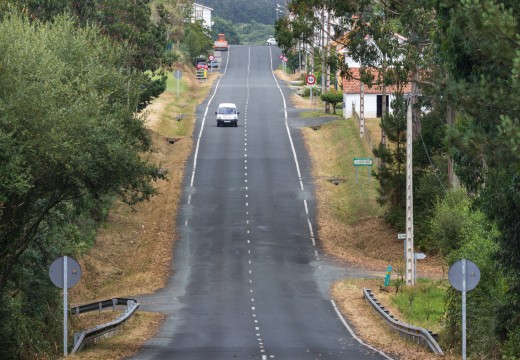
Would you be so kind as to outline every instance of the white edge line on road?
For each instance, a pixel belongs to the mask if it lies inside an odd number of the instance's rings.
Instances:
[[[339,310],[334,300],[330,300],[334,308],[340,319],[349,332],[353,338],[359,342],[362,345],[369,348],[374,351],[378,353],[384,357],[389,360],[394,360],[394,359],[390,357],[383,352],[375,348],[370,345],[363,342],[354,332],[348,324]]]
[[[217,92],[220,82],[227,72],[227,68],[229,63],[229,54],[232,47],[228,47],[227,56],[226,66],[222,75],[218,80],[213,93],[206,107],[202,122],[197,141],[194,158],[193,163],[192,175],[190,183],[190,187],[193,187],[196,169],[198,155],[199,147],[206,119],[210,105]]]
[[[287,110],[286,100],[282,90],[276,77],[274,71],[271,72],[282,97],[284,106],[284,115],[285,125],[290,143],[296,167],[297,173],[299,180],[301,191],[304,191],[304,187],[298,160],[290,130],[288,123],[288,119]],[[309,211],[307,202],[304,198],[304,203],[305,211],[308,223],[312,242],[314,247],[316,246],[314,235],[313,227],[309,215]],[[271,48],[269,48],[271,65],[271,69],[273,68],[273,64],[272,53]]]

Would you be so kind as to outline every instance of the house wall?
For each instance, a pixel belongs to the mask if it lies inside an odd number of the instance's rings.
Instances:
[[[211,29],[212,23],[212,11],[213,9],[203,5],[194,2],[193,7],[193,19],[198,20],[202,20],[203,24],[206,28]]]
[[[360,115],[360,93],[355,94],[353,93],[349,94],[344,92],[343,97],[343,114],[345,119],[352,117],[352,104],[354,104],[355,111]],[[377,96],[381,94],[365,94],[364,99],[364,112],[365,118],[377,118]],[[393,111],[391,104],[395,97],[393,94],[388,94],[390,104],[388,105],[389,113],[392,113]]]

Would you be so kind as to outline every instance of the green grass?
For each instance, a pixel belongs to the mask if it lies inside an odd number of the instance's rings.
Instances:
[[[168,76],[166,84],[166,91],[168,91],[176,94],[177,90],[177,80],[173,75],[173,73],[169,73]],[[180,94],[184,93],[187,89],[187,85],[183,78],[184,76],[191,76],[188,74],[183,73],[183,77],[182,76],[180,80],[179,78],[179,90]]]
[[[445,296],[448,286],[446,279],[441,281],[421,278],[414,287],[405,287],[399,292],[391,297],[392,302],[403,315],[406,318],[400,320],[407,323],[434,331],[439,331],[442,326],[442,322],[445,304]]]

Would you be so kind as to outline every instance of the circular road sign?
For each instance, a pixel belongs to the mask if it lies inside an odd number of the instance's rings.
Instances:
[[[54,261],[51,265],[49,269],[49,274],[50,278],[54,285],[60,288],[64,288],[64,269],[63,271],[64,263],[64,257],[60,257]],[[81,274],[81,269],[78,263],[72,257],[67,257],[67,289],[73,286],[79,281]]]
[[[282,60],[283,62],[287,62],[288,60],[288,58],[287,57],[283,57]]]
[[[279,57],[279,59],[282,59],[286,56],[284,54],[280,54]]]
[[[316,77],[313,75],[308,75],[306,79],[307,84],[310,85],[314,85],[316,82]]]
[[[209,55],[208,59],[210,60],[208,61],[212,61],[215,60],[215,56],[213,55]]]
[[[177,80],[178,79],[182,78],[182,71],[178,69],[174,71],[174,76]]]
[[[466,264],[466,291],[470,291],[474,289],[479,282],[480,278],[480,271],[476,264],[469,260],[465,260]],[[463,264],[463,260],[459,260],[450,267],[449,271],[448,276],[450,283],[455,289],[459,291],[463,291],[462,286],[463,281],[462,268]]]

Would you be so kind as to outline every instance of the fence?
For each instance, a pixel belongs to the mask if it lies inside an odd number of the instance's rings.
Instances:
[[[136,300],[124,298],[115,298],[98,302],[77,306],[70,309],[71,314],[76,315],[93,311],[101,311],[106,308],[112,307],[113,310],[116,310],[116,306],[121,305],[126,305],[126,310],[117,319],[108,323],[100,325],[82,332],[74,334],[74,346],[71,353],[75,353],[83,349],[86,345],[94,343],[104,338],[110,337],[118,333],[121,327],[134,313],[138,309],[140,304]]]
[[[444,355],[436,340],[437,335],[423,328],[417,327],[400,322],[392,316],[388,310],[381,306],[370,289],[365,288],[363,291],[364,296],[376,310],[386,321],[393,330],[403,337],[410,341],[428,348],[437,355]]]

